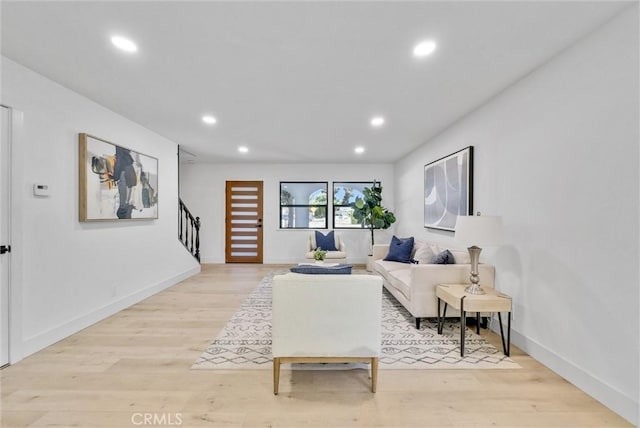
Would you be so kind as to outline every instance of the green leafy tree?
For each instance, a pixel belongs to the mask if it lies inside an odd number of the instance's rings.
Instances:
[[[327,193],[323,191],[313,197],[309,202],[312,205],[327,205]],[[311,209],[313,213],[313,217],[317,219],[326,217],[326,207],[322,206],[323,207],[312,207]]]
[[[291,204],[293,199],[291,193],[286,190],[282,189],[281,190],[280,196],[281,198],[281,205],[289,205]]]
[[[339,205],[344,205],[346,206],[350,204],[350,200],[352,196],[353,192],[353,189],[349,187],[340,187],[343,193],[342,199],[338,199],[337,194],[334,194],[334,204]],[[338,192],[335,193],[339,193],[339,190]]]
[[[353,217],[360,223],[362,227],[370,229],[371,237],[371,244],[373,249],[374,241],[374,229],[388,229],[396,220],[394,214],[381,205],[382,199],[382,187],[380,183],[374,180],[373,184],[371,188],[365,187],[363,190],[363,198],[358,197],[353,205]]]
[[[284,206],[291,205],[293,202],[293,198],[290,192],[284,189],[281,189],[280,195],[281,201],[281,206],[284,205]],[[293,227],[293,218],[291,208],[286,208],[287,210],[287,218],[286,216],[287,227]]]

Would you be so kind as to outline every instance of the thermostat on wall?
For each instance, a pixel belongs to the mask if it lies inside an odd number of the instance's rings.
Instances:
[[[49,185],[39,184],[34,184],[33,186],[33,190],[34,196],[47,197],[51,196],[50,195]]]

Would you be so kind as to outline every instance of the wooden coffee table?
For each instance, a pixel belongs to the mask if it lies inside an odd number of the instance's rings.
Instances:
[[[488,287],[482,287],[486,294],[468,294],[464,290],[469,284],[439,284],[436,289],[436,295],[438,299],[438,334],[442,334],[447,306],[449,305],[460,311],[460,324],[461,336],[460,355],[464,357],[464,350],[466,323],[466,312],[476,312],[477,326],[477,332],[479,335],[480,323],[479,321],[481,312],[498,312],[499,322],[504,354],[509,357],[510,351],[510,337],[511,323],[512,301],[511,297],[492,288]],[[501,312],[508,312],[508,317],[507,340],[505,341]],[[440,310],[441,301],[445,302],[443,314],[440,316]]]

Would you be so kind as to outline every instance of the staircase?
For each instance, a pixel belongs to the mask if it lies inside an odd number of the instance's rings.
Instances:
[[[200,236],[199,238],[200,221],[200,217],[194,217],[181,199],[179,199],[179,232],[178,237],[187,250],[191,253],[194,258],[200,262]]]

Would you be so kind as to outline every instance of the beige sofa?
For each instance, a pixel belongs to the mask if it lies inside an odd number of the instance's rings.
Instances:
[[[382,276],[384,286],[410,313],[416,320],[416,328],[420,329],[420,318],[434,318],[438,316],[436,289],[437,284],[469,283],[470,270],[470,262],[467,250],[449,249],[456,260],[456,264],[429,264],[428,262],[431,256],[447,249],[436,244],[422,241],[415,241],[413,256],[422,262],[415,264],[411,264],[382,260],[387,256],[389,245],[374,245],[372,259],[368,266],[375,272]],[[493,265],[479,264],[480,286],[494,288],[495,278],[495,269]],[[459,316],[459,311],[452,308],[447,308],[447,316],[454,317]]]
[[[380,277],[373,275],[309,275],[293,273],[274,276],[272,284],[273,289],[272,304],[272,344],[274,387],[274,394],[278,395],[280,366],[283,363],[311,363],[362,362],[369,363],[371,368],[371,391],[376,392],[378,359],[381,351],[381,313],[382,281]]]

